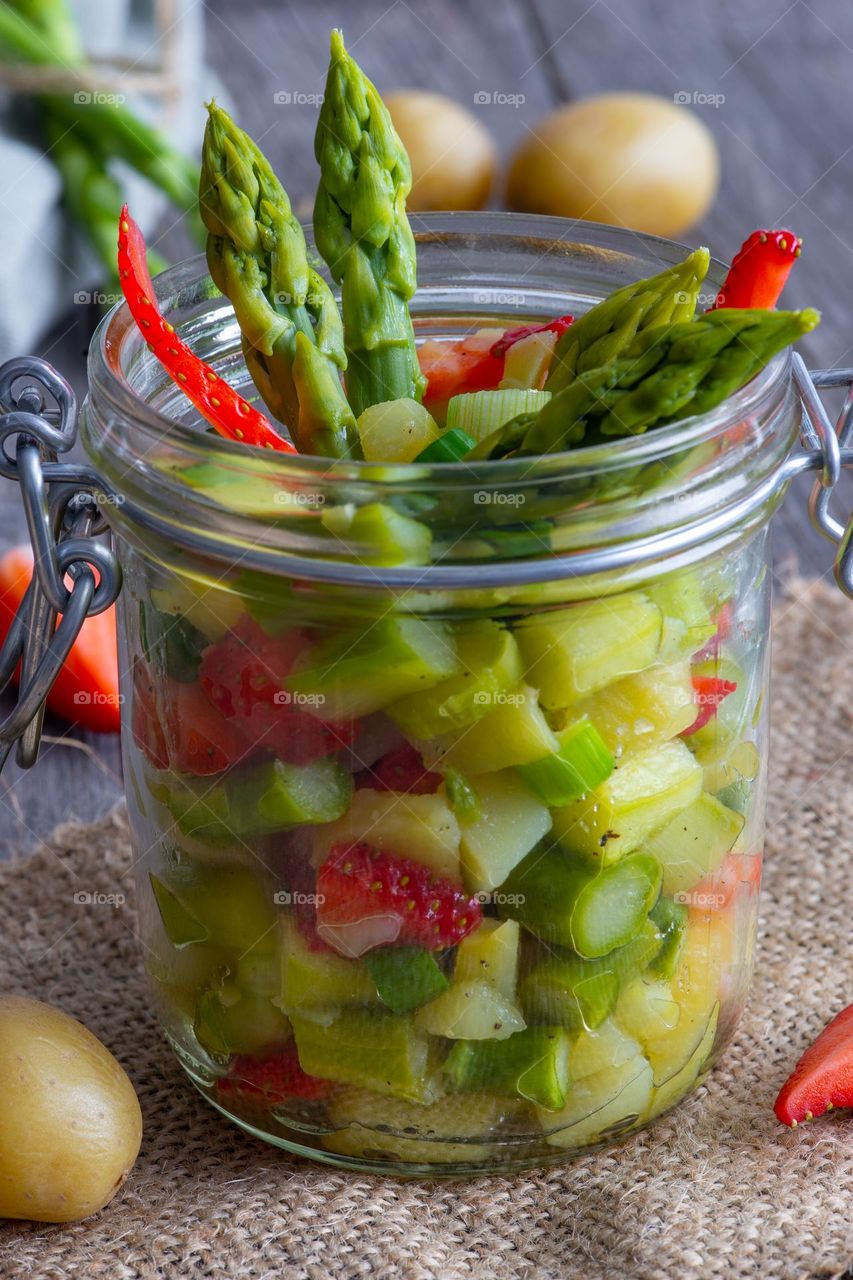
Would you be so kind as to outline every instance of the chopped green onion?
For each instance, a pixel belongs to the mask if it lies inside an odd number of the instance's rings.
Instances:
[[[481,441],[512,419],[521,414],[539,412],[551,397],[551,393],[543,390],[520,388],[506,388],[497,390],[487,390],[454,396],[448,404],[447,417],[447,430],[459,429],[473,437],[476,442]]]
[[[455,428],[446,431],[422,450],[415,458],[414,462],[442,463],[458,461],[465,457],[476,442],[472,436],[468,435],[465,431]]]
[[[565,805],[592,790],[607,778],[614,768],[614,759],[594,725],[588,718],[584,717],[568,727],[558,735],[561,743],[560,751],[519,767],[519,772],[530,787],[549,807]]]

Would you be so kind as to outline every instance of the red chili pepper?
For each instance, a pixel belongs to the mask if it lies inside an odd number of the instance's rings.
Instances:
[[[694,662],[716,657],[719,653],[722,644],[730,634],[732,623],[732,605],[728,601],[721,605],[713,619],[716,627],[715,633],[705,645],[693,655]]]
[[[801,254],[802,240],[787,229],[765,230],[758,229],[749,236],[733,259],[729,272],[710,310],[722,308],[772,308],[776,305],[795,260]]]
[[[853,1107],[853,1004],[836,1016],[820,1034],[814,1043],[802,1056],[792,1074],[783,1086],[774,1105],[774,1112],[782,1123],[792,1127],[805,1120],[810,1120],[835,1107]]]
[[[501,338],[497,340],[490,349],[490,355],[495,358],[500,358],[504,356],[511,346],[522,339],[537,333],[551,331],[559,337],[573,322],[573,315],[567,314],[542,324],[521,326],[505,331]]]
[[[203,416],[219,433],[227,438],[288,453],[296,453],[294,446],[277,432],[267,418],[236,393],[233,388],[191,350],[160,312],[147,264],[144,236],[124,205],[119,219],[118,268],[122,289],[132,315],[148,343],[149,348]]]
[[[718,677],[693,674],[691,678],[699,711],[693,724],[683,731],[681,736],[689,736],[703,727],[715,716],[722,701],[737,689],[737,683]]]

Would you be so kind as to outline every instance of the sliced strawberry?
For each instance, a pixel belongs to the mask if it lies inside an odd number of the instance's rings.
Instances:
[[[571,313],[540,324],[533,324],[520,326],[506,330],[503,335],[491,348],[491,355],[495,358],[503,358],[511,346],[525,338],[534,334],[544,332],[553,332],[559,337],[573,322],[574,318]]]
[[[496,330],[481,330],[456,341],[429,340],[417,349],[421,370],[428,382],[423,401],[428,408],[445,405],[453,396],[462,393],[496,388],[503,376],[504,366],[503,356],[496,357],[492,354]]]
[[[706,725],[717,714],[719,707],[726,697],[736,691],[738,683],[719,677],[693,674],[692,681],[699,711],[693,724],[683,731],[681,736],[690,736]]]
[[[232,1060],[228,1075],[217,1080],[216,1091],[223,1100],[246,1100],[254,1103],[262,1102],[271,1107],[295,1098],[311,1101],[326,1098],[333,1087],[330,1081],[308,1075],[301,1068],[295,1046],[290,1046],[264,1058],[240,1054]]]
[[[410,743],[404,743],[388,753],[373,765],[356,776],[356,787],[410,794],[434,794],[443,782],[442,775],[428,771],[419,752]]]
[[[166,678],[162,683],[159,694],[164,713],[163,733],[170,766],[177,772],[197,776],[205,776],[218,773],[256,753],[256,740],[244,733],[240,722],[226,719],[215,705],[211,703],[200,685],[181,682]]]
[[[792,1074],[782,1088],[774,1105],[774,1112],[781,1122],[791,1127],[819,1116],[832,1108],[853,1106],[853,1006],[849,1006],[831,1021],[801,1058]]]
[[[757,893],[760,887],[762,859],[759,854],[729,853],[717,871],[707,876],[688,893],[690,915],[706,918],[709,912],[725,911],[740,893],[752,894]]]
[[[154,678],[149,668],[143,661],[137,660],[133,670],[133,683],[131,729],[133,740],[151,764],[158,769],[165,769],[169,767],[169,757],[164,733],[159,717],[156,703]]]
[[[429,868],[414,861],[375,851],[368,843],[360,842],[335,844],[317,874],[317,928],[319,936],[341,954],[354,958],[381,944],[417,945],[433,951],[454,946],[482,922],[482,905],[450,880],[435,878]]]
[[[308,645],[308,638],[302,630],[292,630],[270,637],[249,615],[243,615],[231,632],[203,651],[199,675],[201,685],[211,703],[237,725],[245,738],[274,753],[286,763],[305,764],[335,752],[353,742],[357,727],[353,722],[333,723],[295,701],[283,686],[297,658]]]
[[[210,700],[226,717],[245,716],[260,702],[273,702],[274,697],[281,692],[298,656],[306,648],[308,641],[302,630],[285,631],[274,637],[269,636],[257,622],[247,614],[243,614],[235,626],[222,639],[203,650],[199,676],[201,684]]]

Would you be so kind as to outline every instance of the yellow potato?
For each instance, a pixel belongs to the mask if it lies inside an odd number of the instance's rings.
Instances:
[[[14,996],[0,996],[0,1217],[62,1223],[81,1219],[101,1209],[122,1185],[139,1152],[142,1132],[142,1117],[136,1094],[125,1072],[104,1046],[81,1024],[59,1010],[35,1000]]]
[[[707,211],[716,194],[719,172],[718,150],[712,134],[694,113],[673,101],[652,95],[628,92],[603,94],[561,107],[538,124],[514,155],[508,178],[508,203],[514,209],[596,221],[666,236],[678,236]]]
[[[490,135],[473,114],[451,99],[430,92],[413,91],[390,94],[385,100],[395,127],[410,156],[414,184],[407,203],[412,211],[479,209],[486,203],[493,182],[496,165],[496,151]]]

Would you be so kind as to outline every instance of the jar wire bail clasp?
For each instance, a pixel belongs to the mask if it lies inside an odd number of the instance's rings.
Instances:
[[[17,742],[16,760],[23,769],[33,766],[38,757],[45,700],[87,617],[101,613],[115,601],[121,588],[121,570],[105,536],[108,532],[102,505],[115,499],[94,471],[83,464],[58,459],[72,449],[77,435],[77,402],[71,386],[45,361],[31,356],[10,360],[0,368],[0,475],[18,483],[34,560],[34,573],[0,650],[0,690],[5,689],[20,666],[18,694],[14,708],[0,723],[0,770]]]
[[[785,478],[790,479],[804,471],[815,470],[820,472],[809,497],[809,515],[814,528],[837,547],[833,572],[837,585],[847,595],[853,598],[853,512],[844,525],[831,512],[832,499],[843,470],[853,468],[853,368],[808,370],[801,356],[794,352],[792,359],[793,378],[803,409],[801,436],[805,449],[788,460],[785,467]],[[820,396],[820,390],[847,387],[847,394],[834,427]]]

